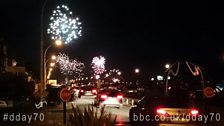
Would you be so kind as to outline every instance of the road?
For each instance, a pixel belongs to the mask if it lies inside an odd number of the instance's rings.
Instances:
[[[0,126],[41,126],[39,125],[46,126],[64,126],[63,123],[63,107],[61,103],[60,105],[52,106],[48,106],[47,108],[40,110],[25,108],[18,109],[14,110],[6,111],[1,110],[1,119]],[[117,117],[116,122],[116,126],[131,126],[131,125],[128,118],[129,106],[124,106],[120,109],[111,107],[106,107],[106,112],[111,113],[115,118],[115,114]],[[30,123],[28,120],[24,121],[21,121],[22,117],[19,122],[14,119],[14,121],[8,121],[2,122],[3,116],[4,113],[8,113],[9,115],[13,113],[16,115],[21,114],[26,115],[30,115],[34,113],[38,113],[39,116],[38,117],[41,115],[45,117],[41,121],[39,117],[36,121],[33,117]],[[78,99],[74,101],[70,102],[67,103],[67,117],[72,113],[72,109],[71,104],[76,105],[82,110],[89,105],[91,105],[93,101],[93,97],[91,96],[84,96],[80,99]],[[220,121],[216,122],[213,122],[209,124],[199,126],[223,126],[224,124],[224,113],[223,109],[215,108],[214,108],[213,112],[221,112],[221,114]],[[163,126],[174,126],[173,124],[171,125],[160,125]],[[177,126],[185,126],[183,125],[177,124],[179,125],[174,125]]]
[[[106,111],[112,113],[114,116],[117,115],[116,125],[119,126],[131,126],[131,124],[129,122],[129,117],[128,113],[129,113],[130,106],[124,106],[120,109],[111,107],[106,107]],[[221,110],[220,108],[214,107],[212,109],[212,114],[218,113],[219,115],[220,113],[220,120],[218,116],[217,117],[218,122],[216,119],[215,115],[212,119],[212,122],[208,124],[193,125],[187,124],[161,124],[158,126],[223,126],[224,124],[224,114],[223,109]],[[87,106],[92,104],[93,102],[93,97],[91,96],[82,96],[82,98],[80,99],[78,99],[73,103],[78,106],[82,109]]]
[[[127,126],[131,125],[129,123],[128,115],[129,109],[131,107],[127,106],[123,106],[123,107],[119,109],[120,108],[110,107],[106,107],[106,111],[109,113],[113,114],[113,116],[114,118],[116,114],[117,115],[116,124],[118,126]],[[75,104],[78,106],[82,109],[84,109],[84,107],[85,107],[92,104],[93,102],[93,97],[91,96],[82,96],[81,99],[77,99],[74,103]]]

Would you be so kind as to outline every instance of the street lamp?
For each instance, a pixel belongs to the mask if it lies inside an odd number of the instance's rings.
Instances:
[[[170,74],[174,75],[172,76],[177,76],[179,72],[180,62],[179,61],[175,63],[170,66],[168,70],[167,68],[165,72],[166,74],[165,78],[166,76],[165,81],[165,95],[168,95],[169,85],[168,86],[168,81],[170,78]],[[177,67],[176,71],[173,71],[172,69],[177,63]]]
[[[44,48],[43,50],[44,47],[42,46],[44,45],[43,42],[43,24],[44,12],[47,1],[48,0],[45,0],[41,10],[41,20],[40,33],[41,37],[40,35],[40,102],[41,100],[40,105],[41,106],[37,105],[39,109],[40,106],[41,108],[43,104],[42,103],[43,97],[43,93],[44,79],[43,75],[44,67],[43,52]]]
[[[121,72],[116,73],[119,75],[121,75]]]
[[[46,66],[47,64],[50,60],[51,60],[55,61],[57,57],[54,55],[52,55],[51,58],[47,59],[45,63]]]
[[[56,60],[57,57],[54,55],[52,55],[51,59],[54,60]]]
[[[170,68],[170,64],[165,64],[165,68],[168,69]]]
[[[134,74],[139,74],[140,70],[139,68],[135,68],[134,72],[136,73]],[[135,79],[137,79],[136,82],[137,85],[139,82],[138,77]]]
[[[57,46],[61,46],[63,44],[62,40],[58,39],[55,41],[55,43]]]
[[[50,79],[51,73],[51,71],[49,71],[48,74],[47,79]]]
[[[55,61],[57,57],[54,55],[52,55],[51,58],[50,58],[46,60],[44,65],[45,67],[45,72],[46,74],[46,71],[47,63],[51,60]],[[50,66],[53,67],[55,66],[55,63],[50,63]],[[53,69],[54,68],[49,68],[49,71],[52,71]],[[45,74],[45,77],[44,78],[47,76]],[[45,83],[47,81],[46,79]],[[47,78],[48,80],[48,77]]]
[[[49,68],[48,75],[47,74],[47,79],[51,79],[50,78],[53,68]]]
[[[49,49],[50,48],[54,45],[59,46],[60,46],[64,43],[60,40],[56,40],[55,42],[51,44],[45,49],[44,54],[43,65],[44,63],[43,67],[44,65],[44,80],[43,87],[45,90],[46,84],[46,79],[47,81],[46,74],[46,68],[47,62],[50,60],[46,60],[46,56],[47,52]],[[56,59],[56,56],[53,56],[50,58],[55,59]]]
[[[54,67],[55,65],[55,63],[50,63],[50,67]]]
[[[54,68],[49,68],[49,71],[52,71],[53,69]]]
[[[135,70],[136,75],[137,74],[141,71],[137,68]]]

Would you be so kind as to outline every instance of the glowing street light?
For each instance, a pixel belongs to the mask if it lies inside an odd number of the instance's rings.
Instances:
[[[50,63],[50,67],[54,67],[55,65],[55,63]]]
[[[44,57],[43,62],[44,77],[44,83],[42,84],[44,84],[43,88],[45,88],[47,79],[46,78],[46,70],[47,62],[50,61],[46,59],[46,56],[49,49],[50,48],[54,45],[58,47],[62,46],[63,44],[63,42],[62,41],[58,39],[59,40],[56,40],[45,49],[44,54],[44,55],[43,59]],[[51,59],[56,59],[56,56],[52,56]]]
[[[165,64],[165,68],[168,69],[170,68],[170,64]]]
[[[50,60],[55,61],[57,57],[58,56],[52,55],[51,58],[50,58],[45,61],[45,65],[47,65],[47,64]]]
[[[120,71],[116,74],[121,75],[122,73]]]
[[[73,39],[77,39],[81,34],[82,29],[81,24],[78,17],[74,18],[73,17],[72,13],[66,5],[61,5],[63,6],[57,6],[57,9],[53,11],[53,15],[50,18],[51,23],[49,24],[48,33],[49,34],[51,34],[51,39],[53,39],[54,40],[56,45],[58,46],[62,44],[62,41],[55,41],[58,39],[62,39],[63,41],[63,43],[67,44],[73,40]],[[37,108],[39,108],[43,106],[42,104],[43,102],[43,91],[46,85],[46,55],[47,51],[53,44],[52,44],[46,48],[46,50],[44,50],[44,44],[43,40],[44,36],[44,13],[46,4],[48,0],[44,0],[44,2],[41,9],[41,24],[40,28],[41,32],[40,37],[40,48],[41,46],[40,53],[40,71],[41,91],[41,96],[40,98],[41,102],[36,106],[41,106]]]
[[[58,38],[55,42],[55,44],[58,46],[60,46],[64,43],[59,39]]]
[[[57,56],[53,55],[52,55],[51,59],[54,60],[56,60]]]
[[[135,70],[135,74],[136,72],[138,74],[140,71],[140,69],[136,68]]]
[[[137,76],[139,75],[140,71],[140,69],[139,68],[135,68],[135,70],[134,71]],[[139,82],[138,78],[139,79],[141,78],[137,77],[136,78],[136,82],[134,83],[138,84]]]

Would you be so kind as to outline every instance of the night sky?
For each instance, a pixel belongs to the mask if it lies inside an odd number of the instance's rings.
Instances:
[[[101,55],[107,59],[106,64],[107,69],[118,68],[127,73],[131,73],[135,67],[139,67],[146,76],[163,71],[165,63],[173,63],[178,60],[187,60],[204,67],[212,78],[223,79],[224,72],[224,37],[223,26],[224,22],[222,4],[213,2],[203,1],[174,1],[142,0],[54,0],[48,0],[45,10],[44,17],[44,34],[45,46],[51,42],[46,32],[49,22],[49,18],[54,8],[63,3],[67,4],[72,11],[74,15],[79,17],[83,25],[82,37],[74,41],[61,50],[66,51],[71,58],[78,59],[86,64],[87,69],[90,69],[90,63],[93,57]],[[31,63],[35,72],[39,73],[40,27],[40,20],[41,10],[44,0],[1,0],[0,5],[0,37],[4,38],[9,42],[11,46],[15,48],[18,56],[23,58],[27,63]],[[61,49],[56,49],[52,48],[52,53]]]

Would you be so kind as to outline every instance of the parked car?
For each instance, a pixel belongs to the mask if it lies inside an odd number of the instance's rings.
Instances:
[[[49,105],[58,105],[62,102],[60,98],[59,97],[59,93],[61,89],[61,86],[56,86],[48,85],[47,88],[48,96],[47,94],[46,100]]]

